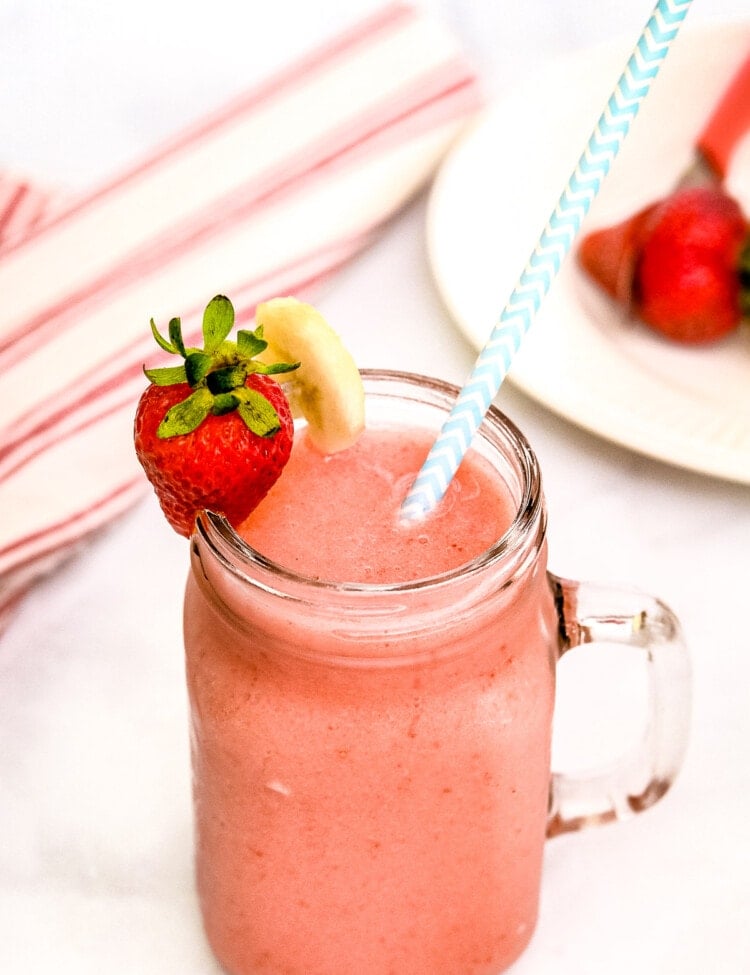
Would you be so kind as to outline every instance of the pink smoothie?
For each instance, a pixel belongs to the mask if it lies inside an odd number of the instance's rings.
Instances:
[[[455,568],[483,552],[507,530],[515,514],[508,494],[499,494],[490,467],[476,463],[463,465],[450,485],[445,499],[428,523],[403,524],[398,517],[399,508],[434,439],[428,432],[414,431],[408,439],[398,431],[367,430],[353,447],[339,454],[322,455],[300,436],[283,475],[267,498],[240,528],[240,533],[262,554],[300,573],[327,580],[372,583],[402,582]]]
[[[185,615],[188,687],[191,701],[198,888],[207,936],[219,960],[231,975],[496,975],[520,954],[534,930],[548,801],[555,617],[546,578],[543,550],[517,570],[511,586],[484,579],[479,600],[439,587],[400,597],[418,622],[406,632],[399,617],[382,616],[378,601],[362,605],[360,621],[344,624],[325,589],[308,606],[232,581],[205,551],[188,584]],[[241,531],[265,555],[301,573],[328,580],[388,582],[413,579],[456,567],[482,552],[506,530],[514,512],[507,488],[489,464],[471,455],[452,484],[444,510],[408,530],[398,525],[396,511],[433,438],[417,431],[398,434],[368,430],[354,449],[324,458],[300,438],[281,480]]]

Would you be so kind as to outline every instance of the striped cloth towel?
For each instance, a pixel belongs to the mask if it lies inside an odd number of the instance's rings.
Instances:
[[[216,292],[231,295],[240,325],[251,320],[258,302],[280,293],[312,298],[323,282],[370,241],[377,228],[422,186],[479,105],[478,84],[455,40],[441,26],[401,2],[388,5],[246,95],[180,135],[124,175],[79,200],[64,201],[8,176],[0,179],[0,373],[4,392],[0,443],[0,624],[30,585],[66,557],[80,541],[130,507],[148,488],[132,449],[132,417],[143,386],[142,363],[159,364],[147,323],[181,315],[189,344],[198,342],[203,305]]]

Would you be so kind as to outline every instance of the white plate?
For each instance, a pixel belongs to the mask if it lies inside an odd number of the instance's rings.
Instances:
[[[665,341],[636,322],[628,321],[582,275],[573,256],[567,257],[508,375],[513,383],[547,407],[583,427],[634,450],[689,469],[738,482],[750,483],[750,326],[745,326],[717,346],[687,347]],[[427,231],[429,256],[439,292],[458,325],[479,350],[486,340],[568,178],[629,53],[630,44],[594,50],[557,64],[494,106],[449,156],[437,177],[430,199]],[[673,45],[585,221],[582,232],[622,218],[669,191],[691,159],[693,138],[750,44],[750,22],[683,31]],[[737,149],[726,184],[750,213],[750,137]]]

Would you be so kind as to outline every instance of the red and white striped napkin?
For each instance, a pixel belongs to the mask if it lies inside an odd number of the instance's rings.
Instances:
[[[142,365],[159,361],[147,323],[181,315],[189,343],[198,340],[203,305],[217,292],[232,297],[240,324],[252,319],[257,302],[282,293],[306,297],[369,241],[376,229],[424,183],[480,103],[477,82],[454,39],[442,27],[409,6],[395,2],[175,139],[123,176],[83,198],[66,204],[8,176],[0,180],[0,373],[4,392],[0,437],[0,620],[35,579],[52,568],[82,539],[132,505],[148,488],[132,448],[132,418],[143,384]]]

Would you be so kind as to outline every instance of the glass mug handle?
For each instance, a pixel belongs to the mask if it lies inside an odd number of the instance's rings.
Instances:
[[[560,629],[560,657],[574,647],[595,643],[627,645],[643,656],[646,663],[648,684],[647,716],[643,733],[634,747],[607,768],[578,776],[552,773],[547,835],[552,836],[602,823],[626,819],[646,809],[661,798],[671,786],[681,765],[687,745],[691,696],[690,663],[678,620],[669,608],[658,600],[638,591],[590,583],[574,582],[549,574],[558,612]]]

